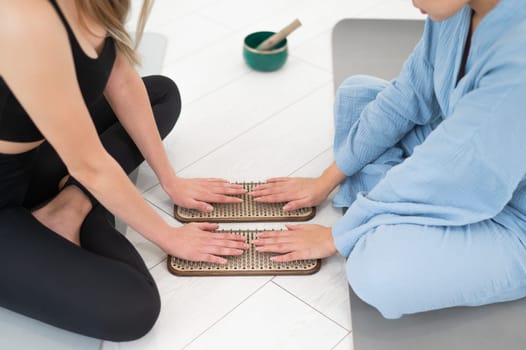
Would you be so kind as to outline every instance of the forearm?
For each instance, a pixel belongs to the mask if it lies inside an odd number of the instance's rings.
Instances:
[[[78,169],[70,169],[70,173],[92,193],[102,205],[132,228],[154,243],[160,246],[165,239],[170,227],[144,200],[115,160],[107,154],[103,155],[99,155],[96,162],[88,160]]]
[[[322,173],[323,174],[319,177],[328,194],[341,183],[347,176],[340,170],[335,161]]]
[[[146,88],[143,81],[132,66],[127,62],[125,58],[118,56],[115,66],[105,91],[105,97],[122,125],[130,136],[147,162],[155,172],[159,180],[163,186],[172,183],[175,176],[173,169],[170,164],[157,127],[151,105]]]

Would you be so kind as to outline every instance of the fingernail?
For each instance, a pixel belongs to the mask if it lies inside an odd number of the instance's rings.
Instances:
[[[286,204],[285,207],[284,205],[282,209],[285,211],[288,211],[289,209],[289,208]]]
[[[206,209],[206,211],[210,212],[213,211],[214,208],[211,206],[207,206]]]

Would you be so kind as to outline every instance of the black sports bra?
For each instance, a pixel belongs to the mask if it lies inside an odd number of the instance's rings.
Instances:
[[[116,50],[113,38],[107,37],[104,43],[103,49],[99,56],[95,59],[86,55],[80,46],[73,32],[61,10],[55,0],[50,0],[58,15],[66,28],[73,56],[77,79],[85,103],[89,107],[102,97],[106,85],[114,63],[116,55]],[[43,139],[42,135],[6,84],[2,78],[0,78],[0,140],[19,142],[28,142],[37,141]]]

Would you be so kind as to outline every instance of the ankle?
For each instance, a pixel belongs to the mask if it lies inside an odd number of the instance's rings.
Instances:
[[[92,209],[92,205],[90,201],[83,191],[73,185],[64,187],[60,193],[63,195],[61,199],[65,201],[62,203],[81,213],[87,214]]]
[[[92,204],[83,192],[75,186],[67,186],[62,189],[56,197],[38,211],[45,213],[51,214],[59,212],[66,211],[73,215],[85,217],[92,209]]]
[[[70,176],[69,175],[65,175],[59,182],[58,186],[58,190],[61,191],[64,187],[66,183]]]

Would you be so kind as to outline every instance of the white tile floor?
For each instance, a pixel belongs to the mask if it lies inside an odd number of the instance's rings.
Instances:
[[[173,78],[180,87],[183,98],[183,109],[179,122],[165,143],[174,167],[184,177],[223,177],[233,180],[260,180],[273,176],[317,176],[332,160],[332,109],[333,93],[331,61],[331,30],[340,19],[351,17],[392,18],[422,18],[408,0],[157,0],[146,31],[161,33],[169,40],[162,72]],[[123,349],[352,349],[351,322],[343,258],[338,256],[325,260],[320,273],[304,277],[181,278],[168,273],[163,252],[129,229],[127,235],[141,253],[159,286],[162,298],[162,312],[153,330],[141,340],[127,343],[103,342],[56,329],[0,308],[0,349],[9,349]],[[244,64],[241,54],[242,37],[255,30],[277,30],[297,17],[304,25],[289,38],[290,57],[284,68],[277,72],[264,74],[251,71]],[[152,206],[168,221],[176,225],[181,225],[170,217],[171,204],[148,167],[141,166],[138,185]],[[313,222],[331,226],[341,215],[327,201],[320,208]],[[283,228],[281,224],[231,225],[222,227]],[[134,26],[138,1],[134,0],[134,13],[129,22],[130,28]]]

